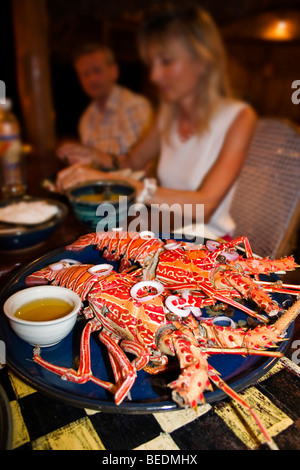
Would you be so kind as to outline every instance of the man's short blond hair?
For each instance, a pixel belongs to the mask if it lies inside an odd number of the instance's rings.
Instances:
[[[73,55],[73,63],[74,63],[82,56],[91,54],[95,52],[100,51],[106,56],[107,62],[107,63],[111,65],[116,63],[116,61],[114,53],[110,47],[104,44],[100,43],[87,43],[78,48]]]

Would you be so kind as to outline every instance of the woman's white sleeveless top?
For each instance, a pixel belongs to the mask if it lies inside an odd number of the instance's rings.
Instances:
[[[160,185],[167,188],[196,191],[200,186],[205,176],[215,162],[223,145],[226,135],[231,125],[239,113],[247,104],[242,102],[231,100],[224,100],[220,105],[214,114],[207,131],[200,137],[194,136],[184,142],[180,138],[177,131],[176,124],[174,124],[168,142],[162,139],[161,146],[161,152],[159,160],[157,172]],[[227,234],[232,234],[235,228],[235,224],[229,212],[235,186],[235,184],[226,195],[206,226],[207,229],[218,237],[221,237]]]

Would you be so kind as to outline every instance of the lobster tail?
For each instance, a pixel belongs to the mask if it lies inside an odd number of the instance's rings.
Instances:
[[[34,272],[26,277],[25,282],[26,286],[33,286],[46,285],[48,284],[55,279],[56,271],[52,270],[51,265],[39,270]],[[65,267],[62,263],[61,266],[62,270]]]
[[[38,286],[47,285],[49,282],[47,278],[43,276],[39,276],[38,273],[40,272],[36,272],[26,278],[25,283],[27,287]]]
[[[96,245],[96,249],[102,252],[102,256],[106,259],[112,261],[116,261],[121,260],[120,270],[122,271],[130,267],[132,263],[139,263],[144,267],[148,266],[152,259],[164,246],[164,242],[156,237],[150,232],[140,232],[142,233],[119,231],[114,231],[97,233],[91,233],[80,237],[73,243],[65,248],[71,251],[80,251],[91,245]]]
[[[97,265],[87,264],[75,265],[71,266],[62,262],[58,262],[48,266],[45,268],[35,272],[28,276],[25,280],[27,286],[43,285],[51,283],[53,285],[59,285],[71,289],[80,296],[82,301],[86,298],[92,288],[102,280],[109,276],[112,271],[112,266],[104,264]]]
[[[74,251],[81,251],[91,245],[98,245],[103,239],[106,234],[105,232],[98,233],[94,232],[96,233],[92,233],[86,234],[78,238],[76,241],[69,245],[65,247],[67,249],[65,250]]]

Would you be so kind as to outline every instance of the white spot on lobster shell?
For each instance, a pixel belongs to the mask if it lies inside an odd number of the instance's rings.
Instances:
[[[198,307],[191,306],[190,309],[191,313],[197,318],[200,318],[198,317],[202,316],[202,312],[200,308]]]
[[[220,243],[213,240],[207,240],[206,245],[207,249],[212,252],[216,250],[220,245]]]
[[[62,263],[66,263],[76,265],[80,265],[82,264],[80,261],[73,259],[66,258],[68,259],[63,259],[59,261]]]
[[[164,288],[163,284],[158,281],[152,281],[148,280],[150,281],[142,281],[138,282],[132,287],[130,291],[130,295],[136,300],[140,302],[145,302],[151,300],[160,295],[161,295],[164,290]],[[139,296],[138,293],[142,289],[150,287],[151,287],[155,289],[156,293],[143,296]]]
[[[75,265],[79,265],[83,263],[73,259],[63,259],[58,262],[50,264],[49,267],[52,271],[58,271],[67,267],[66,264],[71,265],[71,264]]]
[[[230,318],[226,316],[220,316],[216,317],[211,321],[215,324],[222,323],[226,323],[226,325],[221,325],[224,326],[229,326],[233,329],[237,328],[236,327],[236,323]]]
[[[173,242],[166,244],[164,247],[165,249],[170,250],[174,250],[181,247],[180,243],[178,242]]]
[[[190,291],[188,289],[184,289],[183,291],[182,289],[181,296],[183,299],[187,299],[190,294]]]
[[[201,309],[197,307],[191,306],[177,306],[181,304],[179,304],[179,297],[175,295],[171,295],[166,298],[165,305],[168,309],[170,311],[176,315],[182,317],[187,317],[191,312],[194,316],[198,317],[201,316]]]
[[[154,232],[145,230],[145,231],[140,232],[140,238],[143,239],[149,239],[156,238]]]
[[[100,277],[101,276],[105,276],[109,274],[112,271],[113,267],[112,265],[108,264],[101,264],[93,266],[92,267],[88,269],[88,272],[93,275]]]
[[[226,253],[228,252],[223,252],[222,255],[224,255],[227,260],[234,261],[238,258],[239,258],[239,254],[236,252]]]
[[[58,271],[65,268],[66,267],[64,263],[62,262],[55,262],[57,263],[50,264],[49,267],[52,271]]]

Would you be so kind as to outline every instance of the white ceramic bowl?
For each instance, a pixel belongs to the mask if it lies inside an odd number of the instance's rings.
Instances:
[[[38,345],[42,347],[47,347],[58,343],[71,332],[76,322],[79,311],[81,307],[81,299],[77,294],[70,290],[63,287],[53,286],[36,286],[23,289],[15,293],[6,300],[3,307],[4,312],[8,319],[13,330],[19,337],[32,345]],[[72,311],[63,317],[54,320],[44,321],[30,321],[18,318],[13,314],[23,305],[36,299],[47,298],[56,298],[63,299],[70,303],[73,307]]]

